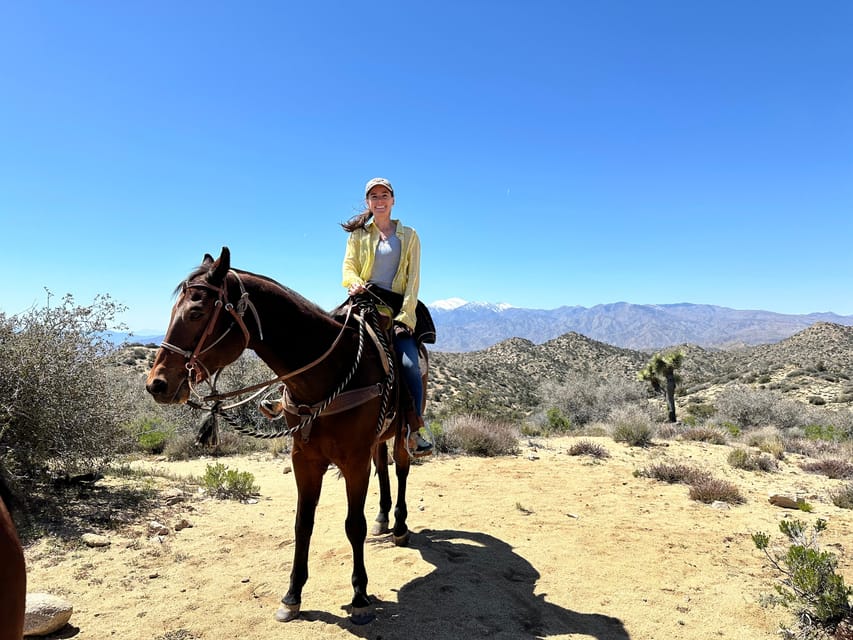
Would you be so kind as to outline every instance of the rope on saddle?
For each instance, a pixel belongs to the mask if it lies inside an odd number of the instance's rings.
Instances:
[[[221,416],[235,431],[259,439],[271,439],[290,436],[301,431],[305,440],[313,422],[325,412],[334,400],[338,398],[351,381],[361,362],[364,349],[365,324],[369,323],[373,334],[385,353],[388,363],[388,373],[381,382],[382,388],[380,409],[376,429],[377,437],[385,428],[385,423],[388,418],[393,384],[395,377],[394,358],[387,341],[385,332],[381,329],[379,315],[374,304],[366,299],[356,302],[356,316],[359,326],[356,356],[352,366],[347,374],[329,396],[319,404],[313,405],[311,411],[301,416],[299,423],[291,427],[268,429],[243,426],[236,417],[230,416],[226,411],[236,405],[222,406],[222,402],[215,402],[211,407],[202,407],[193,403],[187,403],[196,408],[208,410],[209,415],[205,417],[197,440],[203,444],[218,442],[217,417]]]

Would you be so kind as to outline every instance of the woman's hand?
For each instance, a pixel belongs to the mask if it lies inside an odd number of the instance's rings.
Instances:
[[[409,327],[404,324],[399,322],[394,322],[394,333],[396,337],[411,336],[412,333]]]
[[[349,296],[354,296],[363,292],[366,291],[364,284],[353,284],[349,286],[348,291]]]

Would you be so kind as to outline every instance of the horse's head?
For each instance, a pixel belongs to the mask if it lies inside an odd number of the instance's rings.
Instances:
[[[215,260],[207,253],[201,265],[177,288],[177,299],[172,310],[169,328],[146,380],[146,389],[157,402],[166,404],[183,403],[189,399],[191,386],[208,378],[238,358],[249,342],[249,335],[242,318],[241,282],[233,272],[229,278],[230,253],[227,247],[223,247],[220,257]],[[229,292],[229,280],[233,283]]]

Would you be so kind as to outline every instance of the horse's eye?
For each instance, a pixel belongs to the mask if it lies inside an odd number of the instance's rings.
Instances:
[[[202,310],[198,309],[191,309],[188,314],[190,320],[197,320],[201,318],[204,314]]]

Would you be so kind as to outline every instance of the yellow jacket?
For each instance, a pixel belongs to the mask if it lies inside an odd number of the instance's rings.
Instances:
[[[414,329],[416,322],[416,309],[418,297],[420,262],[420,243],[418,235],[413,228],[404,226],[397,220],[392,220],[396,225],[396,234],[401,244],[401,252],[400,261],[392,283],[392,290],[403,296],[402,308],[394,320]],[[343,265],[343,287],[348,288],[354,284],[366,284],[372,275],[376,247],[380,239],[380,233],[372,219],[364,229],[359,228],[349,233]]]

